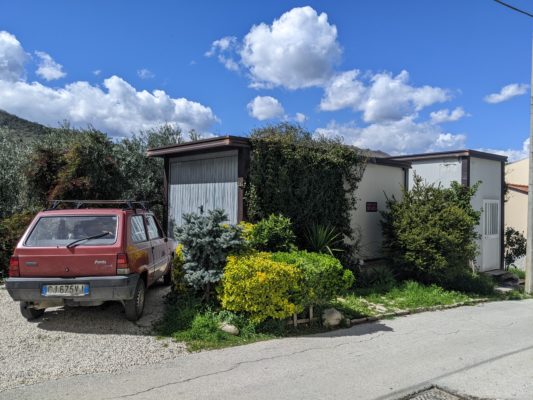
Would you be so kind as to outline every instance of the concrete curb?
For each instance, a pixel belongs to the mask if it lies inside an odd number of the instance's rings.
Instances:
[[[461,302],[448,305],[441,305],[429,307],[420,307],[415,309],[409,310],[402,310],[394,312],[390,312],[367,317],[359,318],[350,320],[350,326],[353,326],[365,323],[374,322],[379,320],[386,319],[424,312],[429,311],[434,311],[450,309],[470,305],[474,305],[482,303],[490,302],[491,300],[487,298],[481,298],[483,299],[478,299]]]

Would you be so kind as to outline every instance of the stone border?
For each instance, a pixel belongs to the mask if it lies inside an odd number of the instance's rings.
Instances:
[[[482,298],[446,305],[440,305],[428,307],[421,307],[410,310],[403,310],[394,312],[390,312],[381,314],[377,314],[373,316],[365,317],[354,319],[345,319],[349,322],[349,326],[353,326],[365,323],[378,321],[379,320],[395,317],[403,316],[413,314],[429,311],[434,311],[443,310],[461,307],[461,306],[474,305],[484,303],[492,301],[487,298]]]

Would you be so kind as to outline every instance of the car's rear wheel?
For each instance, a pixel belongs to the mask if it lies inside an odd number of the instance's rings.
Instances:
[[[28,320],[28,321],[36,319],[44,315],[45,309],[36,309],[30,306],[31,305],[27,302],[21,302],[20,305],[20,309],[22,316]]]
[[[146,285],[143,279],[139,277],[135,291],[134,296],[131,300],[126,300],[124,303],[126,318],[131,321],[137,321],[142,315],[144,308],[145,301]]]

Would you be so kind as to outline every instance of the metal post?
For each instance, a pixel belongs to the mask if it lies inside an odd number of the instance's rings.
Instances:
[[[526,274],[525,285],[525,292],[529,294],[533,294],[533,39],[532,42],[532,59],[531,82],[530,91],[531,89],[530,104],[530,130],[529,157],[528,200],[527,217],[527,244],[526,263],[525,270]]]

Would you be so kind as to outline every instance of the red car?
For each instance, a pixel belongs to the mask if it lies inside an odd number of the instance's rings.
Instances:
[[[167,238],[153,214],[142,206],[128,201],[112,201],[98,202],[115,208],[81,208],[88,206],[93,207],[97,202],[63,202],[56,201],[51,209],[38,213],[20,240],[10,260],[9,277],[6,281],[6,288],[13,299],[20,302],[21,314],[29,320],[42,316],[46,308],[65,305],[98,305],[111,300],[123,302],[127,319],[135,321],[143,314],[146,289],[162,277],[168,285],[171,280],[171,268],[174,245],[173,241]],[[65,203],[72,208],[57,209]]]

